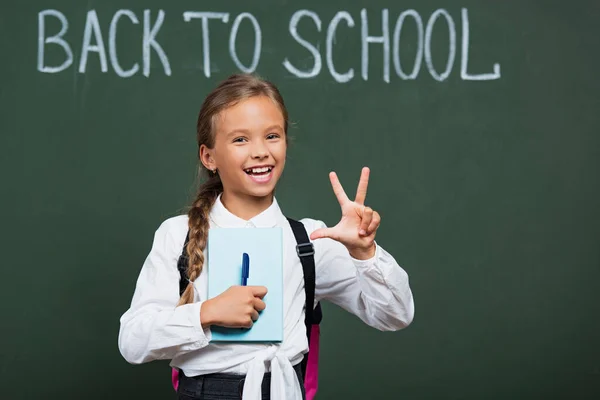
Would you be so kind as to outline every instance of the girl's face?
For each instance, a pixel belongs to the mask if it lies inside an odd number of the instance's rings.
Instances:
[[[287,146],[284,128],[285,122],[279,107],[274,101],[265,96],[256,96],[245,100],[225,109],[215,119],[215,145],[213,149],[201,148],[201,158],[205,166],[211,169],[217,169],[227,196],[233,196],[237,198],[252,197],[264,197],[272,195],[278,180],[282,174],[285,163]]]

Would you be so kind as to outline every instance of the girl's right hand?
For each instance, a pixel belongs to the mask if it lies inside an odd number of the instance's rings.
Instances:
[[[267,294],[267,288],[263,286],[232,286],[224,292],[217,296],[204,302],[201,307],[200,317],[202,327],[206,328],[212,325],[221,326],[231,328],[251,328],[253,324],[258,318],[260,311],[264,310],[266,306],[262,299]]]

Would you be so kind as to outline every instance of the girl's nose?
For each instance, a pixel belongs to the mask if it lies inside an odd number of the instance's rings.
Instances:
[[[268,157],[269,153],[266,146],[262,143],[257,143],[252,147],[252,151],[251,154],[252,158],[256,158],[260,159]]]

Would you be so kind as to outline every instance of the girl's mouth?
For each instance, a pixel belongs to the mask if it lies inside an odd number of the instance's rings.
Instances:
[[[273,176],[272,172],[274,168],[273,166],[264,166],[260,167],[256,167],[244,169],[244,171],[250,178],[253,182],[263,184],[269,182]]]
[[[262,167],[258,167],[245,169],[246,174],[251,175],[259,176],[268,174],[272,171],[273,167],[271,166],[266,166]]]

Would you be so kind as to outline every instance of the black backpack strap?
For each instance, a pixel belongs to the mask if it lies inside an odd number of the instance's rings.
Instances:
[[[287,218],[297,242],[296,251],[299,257],[303,268],[306,298],[305,317],[305,322],[307,337],[309,344],[313,324],[320,324],[322,316],[320,303],[313,309],[314,305],[315,291],[315,272],[314,247],[310,240],[305,228],[301,222]],[[306,376],[308,358],[306,355],[301,363],[303,376]]]
[[[182,253],[179,258],[177,263],[177,267],[180,274],[179,289],[179,295],[181,296],[187,287],[189,282],[187,277],[188,261],[188,257],[186,248],[189,241],[189,229],[182,249]]]
[[[310,342],[311,325],[320,323],[322,318],[321,308],[319,303],[313,310],[315,295],[315,272],[314,245],[310,242],[308,234],[304,226],[301,222],[287,218],[297,242],[296,251],[299,257],[303,267],[305,286],[306,302],[305,323],[307,331],[307,336]]]

